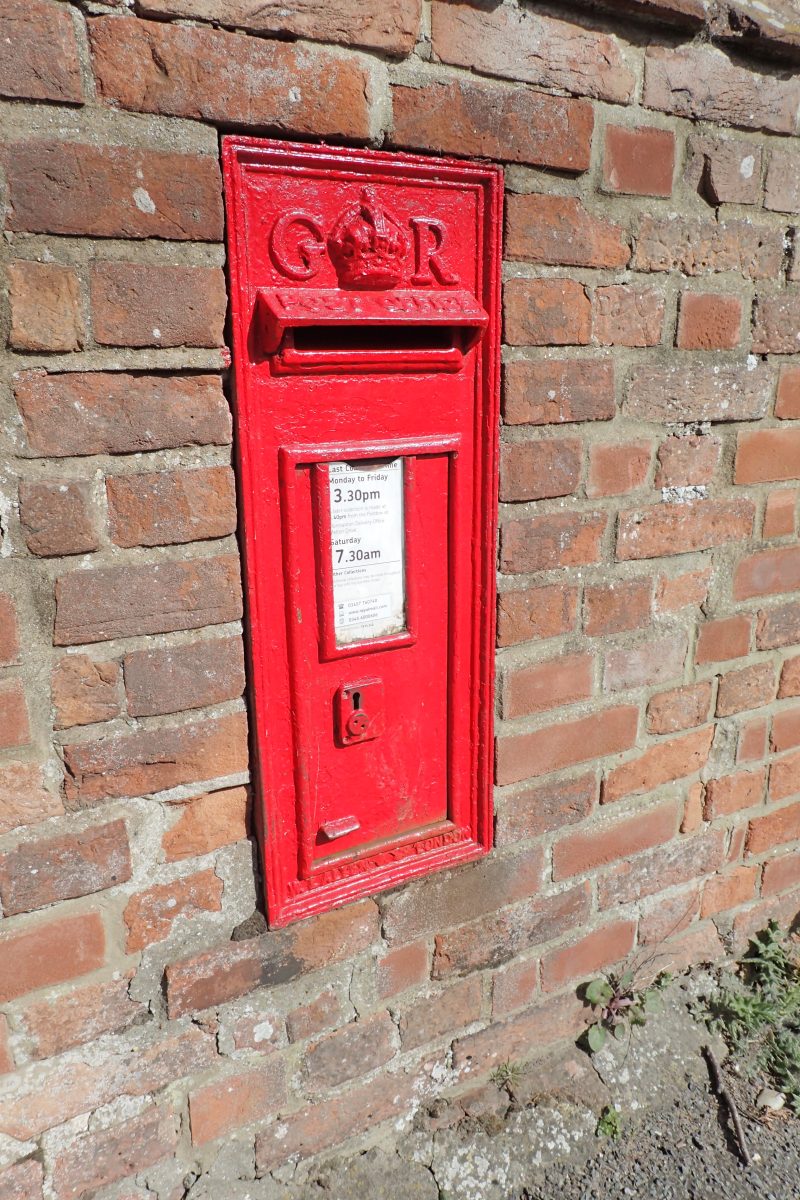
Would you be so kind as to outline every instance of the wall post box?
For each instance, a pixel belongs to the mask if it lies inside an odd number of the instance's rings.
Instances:
[[[223,144],[232,298],[238,461],[243,521],[258,825],[260,830],[270,924],[277,926],[424,873],[477,858],[490,849],[499,337],[498,312],[502,178],[499,168],[466,162],[228,137]]]

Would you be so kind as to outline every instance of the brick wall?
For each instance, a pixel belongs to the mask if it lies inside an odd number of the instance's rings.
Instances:
[[[5,0],[0,17],[4,217],[2,335],[8,347],[0,389],[0,1199],[174,1200],[235,1136],[241,1160],[266,1173],[354,1138],[378,1136],[439,1093],[468,1089],[504,1058],[524,1058],[581,1026],[575,982],[636,952],[663,967],[722,957],[772,915],[791,921],[800,905],[800,558],[796,537],[800,439],[800,260],[794,252],[800,197],[798,38],[782,5],[639,0],[608,6],[406,0],[274,5],[238,0]],[[248,827],[248,747],[229,393],[219,136],[225,129],[487,157],[507,164],[507,216],[498,673],[497,848],[488,859],[272,933],[264,932]]]

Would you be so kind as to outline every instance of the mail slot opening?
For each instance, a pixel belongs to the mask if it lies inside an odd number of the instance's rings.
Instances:
[[[420,326],[311,325],[291,330],[288,335],[297,351],[304,352],[324,352],[339,351],[349,353],[361,351],[383,353],[456,349],[463,350],[462,331],[451,326]]]

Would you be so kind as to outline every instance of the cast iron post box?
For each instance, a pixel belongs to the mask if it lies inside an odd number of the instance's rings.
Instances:
[[[228,137],[223,145],[232,296],[238,461],[243,519],[254,748],[257,755],[256,814],[261,833],[270,924],[276,926],[437,869],[481,857],[492,845],[491,798],[498,378],[501,171],[483,164]]]

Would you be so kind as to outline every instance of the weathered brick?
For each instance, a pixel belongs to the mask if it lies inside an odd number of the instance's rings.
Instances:
[[[795,534],[797,504],[800,493],[797,489],[782,489],[771,493],[767,496],[762,527],[762,539],[770,539]]]
[[[582,513],[565,512],[524,519],[509,520],[503,524],[501,532],[501,570],[510,573],[525,573],[586,564],[599,561],[601,544],[608,520],[607,514],[594,512]]]
[[[80,306],[80,287],[77,274],[73,268],[51,263],[22,260],[9,264],[8,273],[11,320],[9,344],[17,350],[32,351],[70,352],[82,348],[85,332]]]
[[[775,416],[781,419],[795,420],[800,419],[800,367],[793,367],[785,364],[780,370],[777,395],[775,407]]]
[[[56,457],[97,454],[122,454],[194,445],[227,444],[231,441],[231,417],[217,376],[205,375],[177,377],[100,372],[48,375],[38,371],[22,373],[15,385],[15,397],[23,419],[30,447],[35,454]]]
[[[137,1174],[175,1153],[178,1138],[176,1117],[152,1107],[127,1121],[109,1128],[78,1135],[55,1155],[52,1169],[54,1186],[59,1200],[77,1200],[91,1191]]]
[[[742,371],[740,367],[720,365],[705,367],[694,364],[690,367],[644,365],[633,370],[624,409],[627,417],[659,423],[729,422],[761,419],[766,413],[771,399],[773,379],[767,370]]]
[[[580,482],[583,448],[580,439],[553,439],[505,444],[501,448],[500,483],[500,499],[504,501],[521,501],[555,497],[574,494]]]
[[[128,713],[137,716],[148,716],[202,707],[237,698],[243,693],[245,681],[242,640],[238,637],[210,639],[162,649],[135,651],[125,657],[124,664]]]
[[[228,536],[236,530],[236,506],[233,473],[229,467],[211,467],[108,477],[106,481],[112,541],[124,547],[162,545]]]
[[[593,690],[593,659],[590,654],[563,655],[553,660],[513,669],[505,673],[503,693],[503,717],[512,718],[556,708],[590,697]]]
[[[286,1102],[287,1094],[284,1063],[272,1055],[256,1070],[215,1080],[192,1091],[189,1096],[189,1104],[192,1145],[201,1145],[238,1131],[241,1127],[263,1121],[264,1117],[276,1111]]]
[[[800,802],[781,808],[774,812],[752,819],[749,824],[746,847],[749,854],[757,855],[781,845],[797,841],[800,834]],[[770,773],[770,799],[782,799],[800,789],[800,778],[797,774],[797,754],[773,764]],[[788,780],[788,771],[794,767],[793,790],[786,792],[784,785]],[[778,776],[780,787],[773,789],[773,780]]]
[[[695,655],[697,663],[724,661],[745,656],[749,653],[751,628],[752,623],[749,616],[741,615],[704,622],[699,628]]]
[[[743,772],[710,780],[706,783],[704,814],[706,820],[713,820],[719,817],[730,815],[743,809],[752,807],[763,802],[765,785],[765,773],[763,769],[755,772]]]
[[[0,592],[0,666],[14,665],[19,660],[19,634],[16,609],[13,599],[9,594]]]
[[[56,645],[73,645],[142,634],[194,628],[238,620],[242,615],[241,583],[238,557],[234,554],[215,557],[98,568],[90,571],[76,571],[60,576],[56,582],[56,614],[54,640]]]
[[[606,127],[603,162],[603,185],[606,190],[619,193],[663,197],[671,196],[675,161],[675,136],[673,131],[650,127],[627,128],[611,124]]]
[[[307,1049],[303,1059],[302,1069],[308,1086],[316,1091],[332,1088],[368,1072],[373,1071],[391,1061],[396,1052],[394,1044],[395,1026],[388,1012],[380,1012],[370,1017],[350,1024],[325,1036]]]
[[[776,686],[774,666],[771,662],[754,664],[737,671],[728,672],[720,678],[715,714],[719,717],[724,717],[769,703],[774,699]]]
[[[10,208],[6,223],[11,230],[94,237],[146,238],[157,237],[173,240],[221,241],[223,232],[223,219],[220,170],[216,158],[209,155],[166,153],[112,145],[100,146],[35,139],[11,144],[5,156]]]
[[[800,342],[797,331],[800,327],[800,292],[783,292],[776,295],[760,295],[756,301],[752,348],[755,354],[773,353],[792,354],[800,351]]]
[[[45,483],[23,482],[19,484],[19,506],[21,527],[28,549],[38,556],[57,556],[86,553],[97,549],[99,542],[92,507],[90,488],[88,484],[64,480]]]
[[[176,786],[244,772],[248,766],[246,714],[234,713],[225,716],[200,720],[176,727],[148,728],[129,734],[117,735],[64,746],[64,760],[66,775],[65,793],[69,804],[78,807],[87,807],[114,797],[135,796],[168,789]]]
[[[800,479],[800,428],[790,426],[739,432],[738,437],[734,481],[739,484]]]
[[[647,731],[654,734],[674,733],[701,725],[707,720],[711,699],[712,683],[708,681],[682,687],[657,694],[650,699],[647,708]]]
[[[19,680],[9,680],[0,684],[0,750],[28,745],[31,739],[28,710],[23,683]]]
[[[48,0],[5,0],[0,20],[0,95],[21,99],[40,100],[80,104],[84,101],[76,38],[70,10]]]
[[[109,720],[119,715],[121,670],[118,663],[97,661],[84,654],[67,654],[56,664],[51,676],[52,702],[56,713],[55,728],[60,729]]]
[[[764,207],[769,210],[793,214],[800,212],[800,159],[789,150],[773,149],[770,158],[765,187]]]
[[[147,1003],[131,999],[128,991],[134,972],[129,972],[120,978],[76,988],[56,998],[30,1002],[20,1016],[31,1055],[35,1059],[48,1059],[76,1046],[91,1042],[108,1033],[120,1033],[143,1020],[148,1011]]]
[[[626,284],[595,288],[593,303],[593,336],[595,341],[602,345],[619,345],[631,347],[657,346],[661,341],[665,314],[665,300],[663,294],[652,288],[634,288]]]
[[[722,51],[709,45],[671,48],[650,45],[646,53],[644,102],[646,106],[680,116],[781,133],[794,133],[800,104],[800,81],[768,76],[734,64]]]
[[[684,837],[620,863],[598,880],[598,898],[601,909],[606,909],[639,900],[643,897],[652,895],[716,872],[724,864],[726,837],[724,830],[709,830],[690,837]]]
[[[604,781],[602,791],[602,803],[615,802],[627,796],[649,792],[664,784],[686,777],[702,769],[708,759],[715,728],[711,725],[665,742],[656,743],[638,757],[610,771]]]
[[[405,1008],[401,1013],[399,1025],[403,1050],[410,1050],[442,1038],[452,1040],[453,1034],[480,1019],[482,994],[480,977],[473,977],[432,993],[424,994],[412,1005]]]
[[[788,546],[783,548],[757,552],[743,559],[734,571],[733,594],[736,601],[759,596],[792,592],[800,586],[800,547]]]
[[[626,494],[643,486],[647,479],[652,455],[652,443],[639,441],[626,443],[598,443],[590,447],[588,476],[586,488],[589,498]]]
[[[525,360],[508,363],[504,370],[503,420],[510,424],[530,423],[535,425],[610,420],[615,414],[614,377],[613,363],[601,360],[560,360],[532,361]]]
[[[41,768],[38,764],[13,760],[0,766],[0,836],[20,827],[35,824],[48,818],[63,813],[64,809],[59,796],[45,788]]]
[[[706,882],[703,892],[701,911],[701,919],[739,907],[754,898],[756,889],[757,872],[755,867],[740,866],[725,874],[713,876]]]
[[[739,342],[742,319],[742,301],[740,297],[709,293],[684,292],[681,297],[676,342],[678,348],[688,350],[722,350],[735,348]]]
[[[711,576],[710,567],[699,571],[688,572],[671,577],[664,575],[658,577],[655,596],[655,608],[657,612],[664,613],[677,612],[688,606],[699,606],[706,600]]]
[[[591,637],[620,633],[643,627],[650,621],[652,586],[650,579],[615,580],[607,584],[587,585],[584,591],[584,632]]]
[[[173,922],[180,917],[190,918],[202,912],[217,912],[221,910],[223,886],[222,880],[217,877],[213,870],[209,869],[165,884],[155,885],[147,890],[131,896],[123,913],[123,919],[127,929],[126,952],[134,953],[168,937],[172,930]]]
[[[699,435],[692,434],[688,436],[669,436],[661,445],[658,451],[658,462],[655,479],[655,487],[680,487],[704,484],[711,482],[720,458],[722,444],[719,438],[710,434]]]
[[[538,92],[526,87],[508,87],[460,77],[453,79],[432,81],[423,87],[395,85],[392,90],[394,118],[393,142],[397,145],[546,166],[574,172],[588,170],[594,117],[590,103]]]
[[[43,1165],[36,1159],[26,1159],[0,1172],[0,1200],[42,1200],[43,1192]]]
[[[429,950],[426,941],[419,941],[406,946],[400,946],[390,951],[376,963],[376,992],[379,999],[384,999],[398,995],[412,987],[416,987],[426,982],[430,974]]]
[[[7,1002],[34,990],[75,979],[103,966],[105,954],[105,934],[101,916],[96,912],[63,917],[0,936],[0,1002]]]
[[[506,282],[504,289],[504,316],[505,338],[510,345],[554,345],[587,344],[591,337],[591,305],[583,285],[573,279],[534,279],[514,278]]]
[[[770,896],[783,892],[800,884],[800,853],[795,853],[765,862],[763,868],[761,891],[762,896]]]
[[[461,926],[447,933],[436,934],[433,967],[434,978],[445,978],[497,966],[515,957],[530,946],[548,942],[581,925],[587,920],[591,905],[590,884],[583,883],[549,897],[525,901],[505,909],[498,913]]]
[[[687,650],[687,635],[682,631],[656,636],[650,636],[647,641],[637,646],[612,649],[606,653],[603,674],[603,692],[612,692],[653,685],[681,676]]]
[[[584,718],[568,721],[533,732],[501,737],[497,743],[497,783],[502,785],[546,774],[574,765],[632,748],[635,741],[638,719],[638,709],[632,706],[621,706],[604,710]]]
[[[687,275],[695,276],[713,272],[736,272],[753,279],[773,279],[778,277],[783,263],[783,238],[780,230],[743,221],[715,222],[707,219],[683,217],[676,214],[667,217],[643,216],[640,223],[633,264],[635,269],[645,271],[680,271]]]
[[[549,1002],[526,1011],[508,1021],[492,1024],[482,1031],[457,1039],[453,1045],[453,1065],[458,1070],[468,1069],[486,1076],[501,1062],[509,1060],[523,1062],[549,1043],[575,1037],[585,1025],[586,1010],[582,1002],[575,996],[567,994],[556,1004]]]
[[[348,1019],[346,1012],[347,1005],[334,985],[326,988],[310,1002],[299,1006],[287,1014],[286,1023],[289,1041],[293,1043],[306,1040],[342,1024]]]
[[[767,743],[768,720],[762,717],[749,720],[743,724],[739,733],[737,748],[737,763],[757,761],[763,759],[766,753]]]
[[[492,1018],[497,1019],[506,1016],[530,1005],[531,998],[538,991],[539,979],[539,964],[538,959],[513,962],[503,969],[494,973],[492,980]]]
[[[334,963],[347,960],[370,946],[379,937],[380,927],[378,909],[372,900],[364,900],[250,940],[230,942],[168,966],[166,970],[166,989],[169,1017],[173,1018],[221,1004],[262,986],[275,986]]]
[[[593,828],[573,831],[556,841],[553,848],[553,861],[554,879],[559,880],[585,873],[669,841],[676,833],[679,811],[677,802],[670,800],[648,810],[602,824],[595,822]]]
[[[800,640],[800,603],[794,602],[759,611],[756,629],[756,645],[759,650],[768,650],[794,644]]]
[[[586,818],[595,806],[598,794],[597,782],[593,773],[582,775],[574,779],[545,784],[506,798],[498,808],[496,819],[496,842],[498,846],[511,845],[537,837],[544,833],[573,824]]]
[[[787,659],[782,666],[779,687],[777,695],[779,699],[800,696],[800,655]]]
[[[705,788],[702,782],[698,780],[688,788],[685,802],[683,815],[680,826],[680,833],[687,834],[697,832],[702,826],[704,818],[703,808]]]
[[[26,843],[0,856],[0,896],[6,916],[32,911],[58,901],[86,895],[117,886],[131,878],[130,852],[125,822],[119,820],[78,833]]]
[[[217,347],[222,344],[227,301],[224,274],[219,268],[207,267],[156,265],[112,261],[95,263],[91,269],[90,288],[95,340],[101,344],[138,347],[179,346]]]
[[[640,511],[620,513],[617,538],[617,559],[622,560],[635,560],[687,553],[748,538],[752,534],[755,512],[753,501],[742,499],[734,501],[704,500],[660,504]]]
[[[761,187],[762,150],[757,143],[699,135],[688,138],[689,155],[685,177],[690,186],[694,187],[712,204],[730,203],[751,204],[758,203]]]
[[[770,736],[770,747],[776,754],[800,745],[800,709],[795,708],[785,709],[775,714],[773,718]]]
[[[505,646],[528,640],[553,637],[572,631],[576,626],[578,590],[576,586],[556,584],[541,587],[500,593],[498,597],[498,616],[497,629],[498,645]]]
[[[630,248],[622,227],[588,212],[576,197],[509,193],[506,204],[506,237],[505,254],[507,258],[557,265],[613,268],[626,266],[630,257]]]
[[[597,928],[576,943],[550,952],[543,956],[541,966],[543,991],[557,990],[571,980],[582,979],[601,969],[624,959],[632,949],[636,932],[636,922],[632,920],[620,920]]]
[[[209,853],[221,847],[243,839],[247,836],[249,801],[247,789],[242,786],[218,791],[203,795],[182,805],[178,820],[163,836],[162,845],[168,863]]]

